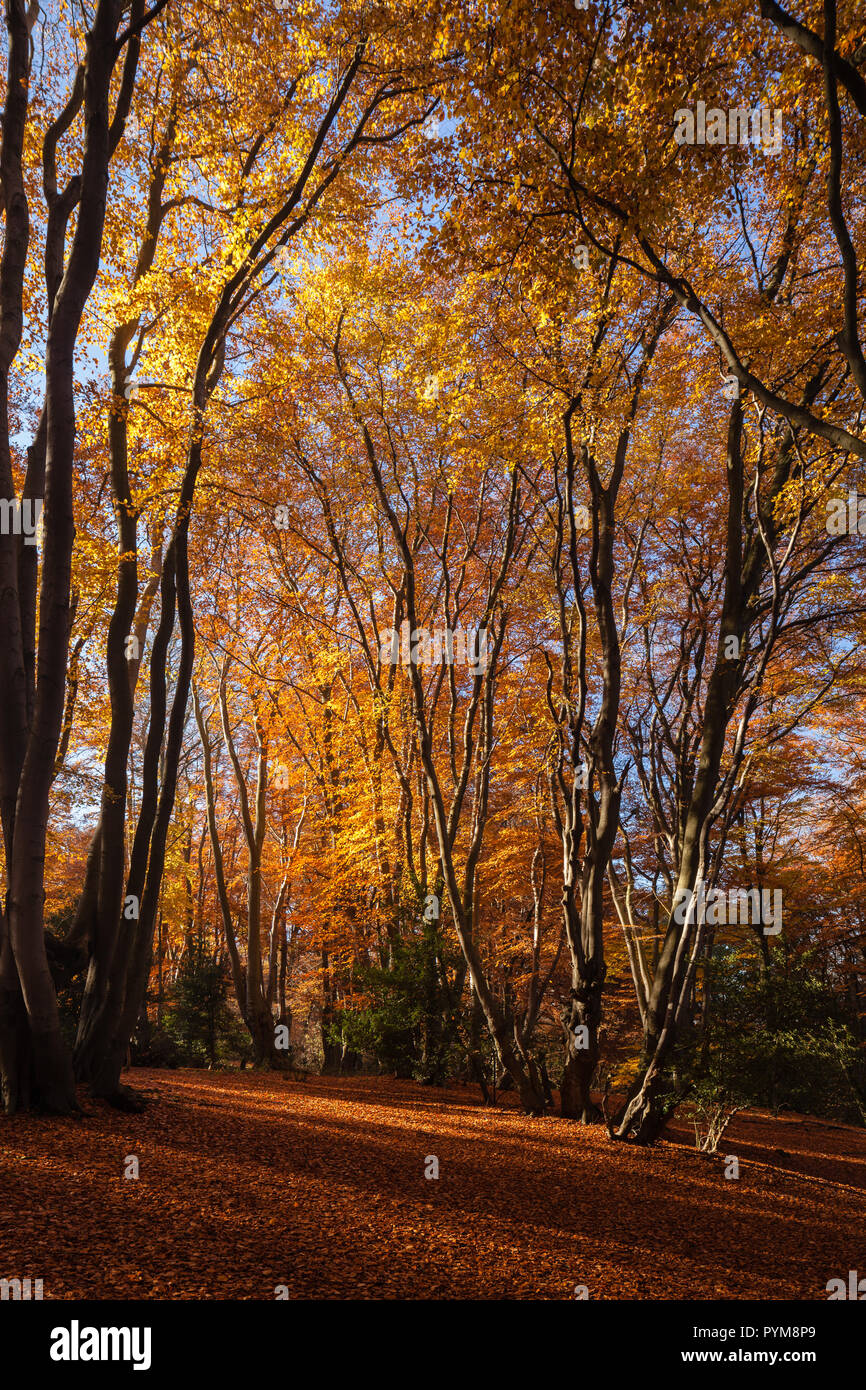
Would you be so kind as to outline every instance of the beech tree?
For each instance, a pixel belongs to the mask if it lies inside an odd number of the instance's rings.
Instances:
[[[794,830],[795,808],[824,843],[856,917],[863,842],[856,721],[862,682],[864,485],[863,226],[855,196],[864,154],[863,25],[852,4],[815,0],[796,14],[773,0],[739,0],[711,20],[698,3],[488,7],[466,0],[434,6],[101,0],[72,14],[10,0],[1,150],[0,369],[4,402],[0,542],[0,800],[6,889],[0,921],[0,1070],[5,1108],[75,1109],[75,1082],[122,1108],[144,1103],[120,1081],[132,1038],[194,937],[200,958],[226,959],[257,1065],[282,1066],[274,1029],[292,1020],[310,1056],[330,1073],[368,1063],[357,1018],[374,1008],[364,982],[418,973],[424,1078],[473,1074],[487,1097],[503,1071],[525,1111],[596,1122],[604,1076],[623,1094],[607,1128],[615,1141],[650,1143],[686,1090],[673,1078],[681,1048],[712,1034],[712,964],[729,937],[680,910],[702,892],[745,881],[787,893],[782,943],[743,924],[767,980],[781,950],[815,958],[856,1010],[864,993],[858,935],[821,896],[822,869]],[[72,1056],[62,1040],[56,991],[85,976]],[[821,779],[814,748],[828,747],[848,771]]]
[[[2,815],[8,890],[0,925],[0,1069],[5,1107],[12,1111],[33,1101],[48,1110],[65,1111],[77,1108],[70,1062],[61,1039],[56,997],[47,958],[43,930],[45,840],[48,799],[61,732],[70,623],[70,573],[74,538],[73,489],[75,446],[74,351],[82,315],[98,274],[111,161],[120,141],[135,82],[142,34],[164,6],[165,0],[146,12],[142,0],[135,0],[131,12],[115,0],[99,0],[84,40],[85,59],[72,76],[69,96],[45,130],[42,143],[43,184],[47,205],[45,261],[48,320],[44,362],[45,400],[24,476],[22,498],[32,501],[44,493],[44,544],[37,589],[35,558],[18,559],[24,543],[10,531],[0,537],[4,618],[0,650]],[[30,247],[30,219],[25,177],[32,53],[31,34],[39,6],[26,11],[22,0],[10,0],[5,9],[9,48],[0,158],[6,234],[0,276],[4,330],[2,354],[3,406],[2,488],[7,499],[17,499],[10,443],[9,373],[21,340],[24,317],[24,281]],[[85,135],[81,155],[62,192],[57,188],[57,144],[78,117]],[[68,253],[64,241],[73,211],[77,214]],[[118,64],[122,65],[119,84],[112,81]]]

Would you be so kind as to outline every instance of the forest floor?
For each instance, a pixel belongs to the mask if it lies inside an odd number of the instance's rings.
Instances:
[[[716,1157],[698,1155],[685,1122],[666,1140],[645,1151],[611,1143],[600,1125],[586,1128],[552,1117],[528,1119],[510,1105],[486,1109],[470,1087],[442,1091],[385,1078],[291,1080],[264,1074],[135,1070],[126,1080],[153,1097],[145,1115],[126,1116],[81,1096],[87,1113],[80,1119],[0,1118],[0,1278],[43,1278],[45,1298],[273,1299],[282,1285],[290,1298],[462,1298],[571,1299],[582,1284],[591,1299],[826,1299],[827,1280],[866,1268],[866,1131],[797,1117],[748,1113],[731,1126]],[[724,1154],[739,1157],[740,1178],[726,1179]],[[439,1179],[424,1178],[428,1155],[439,1159]],[[138,1158],[139,1178],[124,1177],[129,1154]]]

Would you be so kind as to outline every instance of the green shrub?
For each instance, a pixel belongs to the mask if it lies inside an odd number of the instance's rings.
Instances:
[[[448,953],[435,923],[422,923],[394,943],[388,968],[369,967],[356,972],[355,982],[359,992],[370,1001],[363,1009],[342,1011],[332,1027],[333,1038],[347,1043],[355,1052],[371,1054],[383,1070],[404,1078],[441,1085],[455,1070],[462,1053],[457,1034],[458,1020],[453,1017],[446,980],[457,967],[457,955]]]
[[[678,1051],[677,1064],[693,1104],[697,1146],[712,1152],[736,1112],[749,1106],[767,1107],[777,1114],[782,1108],[857,1123],[866,1120],[858,1075],[862,1062],[860,1050],[845,1022],[839,1003],[823,982],[810,973],[807,962],[789,966],[779,952],[772,955],[769,969],[762,969],[758,959],[719,947],[705,969],[704,988],[710,991],[707,1028],[698,1043]]]
[[[249,1038],[246,1030],[229,1005],[229,963],[221,953],[210,954],[189,946],[181,958],[175,980],[166,994],[164,1034],[168,1042],[160,1045],[169,1051],[174,1045],[176,1061],[168,1061],[165,1065],[220,1066],[249,1049]]]

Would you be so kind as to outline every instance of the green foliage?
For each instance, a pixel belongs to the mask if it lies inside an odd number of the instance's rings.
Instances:
[[[343,1011],[333,1029],[357,1052],[372,1054],[382,1069],[401,1077],[440,1085],[455,1070],[461,1051],[457,1038],[457,1019],[453,1017],[451,993],[448,984],[457,967],[457,955],[447,949],[436,923],[414,923],[414,930],[409,930],[392,944],[388,966],[363,968],[356,972],[356,984],[369,1002],[361,1010]]]
[[[166,997],[165,1036],[176,1046],[177,1058],[181,1065],[199,1066],[224,1064],[248,1049],[248,1037],[245,1030],[229,1006],[228,995],[230,980],[228,962],[223,954],[200,952],[194,947],[188,947],[180,961],[176,978]]]
[[[693,1103],[697,1139],[701,1147],[713,1151],[733,1114],[748,1106],[764,1106],[776,1113],[782,1108],[857,1123],[866,1121],[858,1079],[861,1052],[845,1023],[838,1002],[825,984],[811,973],[807,962],[789,966],[780,952],[771,954],[769,967],[762,969],[759,960],[724,947],[717,949],[704,974],[704,988],[711,992],[707,1026],[698,1048],[679,1050],[677,1063]]]

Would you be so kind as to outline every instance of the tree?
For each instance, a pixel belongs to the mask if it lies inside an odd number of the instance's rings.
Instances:
[[[70,623],[70,574],[74,536],[73,485],[75,441],[74,350],[84,310],[98,273],[111,161],[121,137],[135,82],[142,32],[164,6],[164,0],[145,14],[143,0],[136,0],[123,30],[124,9],[117,0],[98,0],[85,40],[86,59],[76,70],[69,97],[45,132],[42,154],[48,213],[45,266],[48,310],[43,411],[28,458],[22,497],[33,500],[44,490],[44,548],[38,584],[38,640],[35,563],[18,559],[24,544],[9,530],[0,539],[4,597],[0,649],[0,690],[3,713],[0,731],[0,791],[8,890],[0,927],[0,1068],[4,1105],[9,1112],[33,1103],[59,1113],[77,1108],[69,1056],[62,1040],[55,990],[49,969],[44,938],[44,869],[47,804],[61,732]],[[24,143],[27,126],[31,53],[30,31],[39,9],[25,10],[23,0],[11,0],[6,9],[9,40],[6,102],[0,148],[6,235],[0,282],[4,330],[0,361],[3,400],[2,491],[17,502],[10,449],[9,372],[21,342],[24,316],[24,282],[29,246],[29,214],[24,177]],[[63,192],[57,193],[56,144],[79,115],[85,135],[80,159]],[[68,256],[63,256],[66,231],[74,209],[77,215]],[[122,76],[112,91],[115,68],[122,58]]]

